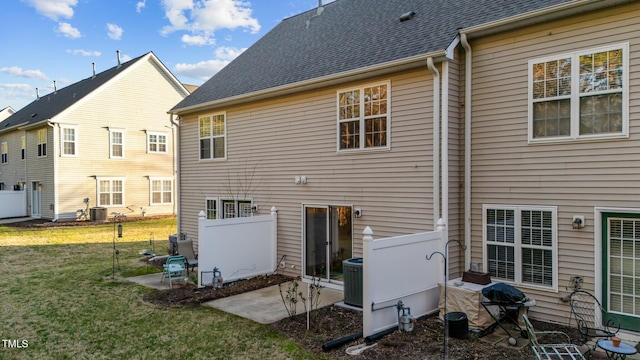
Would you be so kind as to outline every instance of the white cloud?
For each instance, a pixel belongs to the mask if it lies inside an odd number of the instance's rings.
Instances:
[[[9,99],[21,99],[34,100],[36,97],[36,92],[32,89],[30,85],[26,84],[6,83],[4,84],[0,84],[0,98]],[[16,107],[13,108],[17,109]]]
[[[107,23],[108,37],[114,40],[120,40],[124,31],[121,27],[115,24],[109,23]]]
[[[133,58],[129,55],[120,53],[122,54],[120,54],[121,63],[123,63],[128,61],[132,59]]]
[[[229,61],[234,59],[247,49],[245,48],[240,49],[231,47],[226,47],[222,46],[224,47],[219,47],[215,50],[215,54],[217,58],[225,60],[229,60]]]
[[[90,56],[98,57],[101,56],[101,52],[97,51],[92,51],[80,49],[76,49],[70,50],[72,49],[67,49],[66,52],[73,55]]]
[[[204,81],[208,80],[210,78],[223,68],[230,62],[242,53],[247,48],[240,49],[229,47],[220,47],[215,50],[216,59],[204,61],[194,64],[188,64],[184,63],[178,64],[174,67],[174,71],[176,74],[185,76]]]
[[[239,0],[162,0],[166,18],[168,19],[170,24],[161,29],[161,34],[165,36],[176,31],[185,31],[192,34],[182,37],[182,41],[190,45],[202,45],[203,40],[208,44],[216,43],[213,34],[217,30],[243,28],[253,33],[257,33],[261,29],[257,19],[252,16],[252,10],[249,3]]]
[[[0,88],[7,90],[11,90],[24,92],[29,91],[31,90],[31,86],[27,84],[19,84],[11,83],[9,84],[0,84]]]
[[[76,28],[74,28],[71,24],[63,22],[60,22],[56,31],[62,34],[66,37],[74,39],[82,37],[80,31]]]
[[[39,70],[24,70],[16,66],[6,67],[0,68],[0,72],[9,74],[15,76],[26,78],[48,80],[47,76]]]
[[[146,4],[146,0],[142,0],[144,1],[139,1],[136,5],[136,11],[137,13],[141,13],[142,9],[145,8]]]
[[[78,0],[21,0],[24,2],[35,8],[37,12],[56,21],[57,21],[59,17],[68,18],[72,18],[74,14],[73,7],[77,5]]]

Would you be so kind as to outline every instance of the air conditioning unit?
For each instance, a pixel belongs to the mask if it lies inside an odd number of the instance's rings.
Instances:
[[[361,307],[363,306],[363,258],[351,258],[343,261],[344,285],[344,303],[352,306]]]

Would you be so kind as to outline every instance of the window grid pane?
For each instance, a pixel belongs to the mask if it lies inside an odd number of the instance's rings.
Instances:
[[[383,147],[388,147],[388,130],[389,126],[388,107],[388,84],[381,84],[375,86],[367,87],[338,93],[338,114],[339,150],[360,149]]]
[[[640,315],[640,220],[634,219],[609,219],[609,245],[608,243],[609,273],[608,277],[609,285],[609,304],[610,310],[636,316]]]

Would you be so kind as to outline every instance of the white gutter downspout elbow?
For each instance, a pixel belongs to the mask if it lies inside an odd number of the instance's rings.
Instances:
[[[175,192],[174,210],[176,214],[177,222],[177,233],[179,238],[180,230],[180,185],[180,143],[179,121],[178,123],[174,118],[174,114],[170,114],[170,121],[171,125],[175,127],[175,136],[173,145],[175,170],[172,175],[175,180],[174,182]]]
[[[435,66],[432,58],[431,57],[427,59],[427,65],[429,69],[433,74],[433,206],[434,210],[433,229],[436,229],[436,227],[440,218],[440,74],[438,70]]]
[[[466,52],[465,57],[465,120],[464,132],[465,136],[464,153],[464,165],[465,163],[464,175],[464,243],[466,247],[465,252],[465,269],[470,269],[471,259],[471,118],[472,100],[471,96],[472,92],[472,50],[465,33],[461,33],[461,43]]]

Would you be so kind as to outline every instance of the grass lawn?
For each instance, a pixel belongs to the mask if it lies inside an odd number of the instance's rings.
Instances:
[[[286,359],[314,359],[314,355],[302,349],[295,343],[260,324],[206,307],[163,308],[144,302],[142,298],[147,289],[127,281],[126,277],[155,271],[140,261],[139,251],[150,248],[150,239],[155,238],[154,247],[157,254],[166,253],[168,234],[175,232],[175,218],[123,222],[123,237],[117,240],[120,270],[116,265],[114,281],[112,275],[114,223],[92,226],[18,228],[0,225],[0,262],[5,270],[0,279],[0,336],[3,341],[0,351],[0,359]]]

